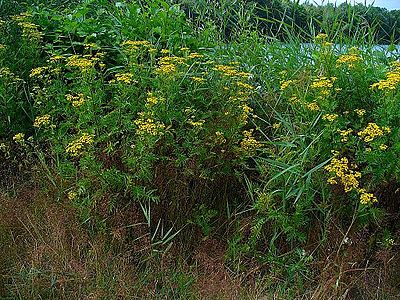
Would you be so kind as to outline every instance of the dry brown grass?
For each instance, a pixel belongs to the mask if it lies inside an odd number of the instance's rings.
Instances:
[[[232,274],[225,266],[226,240],[215,237],[201,240],[190,253],[181,253],[186,247],[173,245],[167,253],[153,251],[147,226],[139,206],[130,202],[116,208],[107,218],[107,230],[92,230],[81,224],[73,207],[67,202],[58,202],[49,195],[45,195],[34,184],[31,188],[22,187],[14,197],[0,195],[0,296],[15,299],[240,299],[310,299],[315,300],[346,299],[350,300],[377,299],[400,299],[400,283],[398,275],[400,268],[400,256],[397,245],[389,249],[373,247],[371,239],[373,229],[358,229],[351,225],[343,229],[334,220],[329,228],[330,241],[325,245],[315,246],[320,237],[319,231],[309,235],[309,251],[315,250],[314,277],[296,297],[288,298],[275,291],[268,273],[268,266],[255,267],[250,277],[248,272],[242,276]],[[269,284],[260,280],[264,274]]]

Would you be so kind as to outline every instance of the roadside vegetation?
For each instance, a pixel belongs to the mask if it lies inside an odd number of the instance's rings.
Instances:
[[[400,268],[399,243],[400,117],[400,72],[399,53],[394,44],[385,48],[377,48],[375,43],[381,39],[370,23],[357,23],[359,7],[347,6],[349,24],[335,18],[320,23],[316,17],[306,30],[267,15],[260,19],[259,13],[263,6],[256,2],[226,1],[211,3],[204,1],[100,1],[0,2],[0,299],[398,299],[400,291],[397,273]],[[272,25],[268,30],[261,29],[259,20]],[[346,33],[351,23],[351,37]]]

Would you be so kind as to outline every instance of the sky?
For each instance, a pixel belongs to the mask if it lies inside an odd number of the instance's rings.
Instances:
[[[347,3],[348,2],[363,3],[364,5],[365,1],[367,5],[373,4],[373,6],[376,6],[386,8],[390,10],[391,9],[400,9],[400,0],[364,0],[347,0]],[[324,4],[328,3],[328,0],[307,0],[309,1],[307,2],[320,4],[324,3]],[[338,4],[345,2],[346,2],[346,0],[329,0],[330,4],[335,2]],[[300,2],[306,2],[306,0],[300,0]]]

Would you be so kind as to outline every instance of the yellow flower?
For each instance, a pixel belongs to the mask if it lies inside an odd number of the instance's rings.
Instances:
[[[39,26],[33,23],[24,20],[22,21],[17,23],[17,25],[21,27],[22,31],[22,37],[27,40],[31,42],[37,43],[41,41],[42,37],[43,34],[39,31]]]
[[[67,145],[66,149],[66,153],[67,153],[74,157],[78,156],[82,154],[85,148],[86,148],[94,142],[94,135],[88,134],[89,133],[85,133],[78,139],[73,141]]]
[[[78,108],[80,107],[86,102],[84,94],[80,93],[76,95],[78,96],[74,96],[70,94],[67,94],[66,97],[67,101],[71,102],[73,107]]]
[[[328,35],[324,33],[319,33],[315,38],[316,41],[323,41],[327,39],[328,37]]]
[[[362,140],[363,140],[366,142],[370,142],[374,140],[375,138],[380,137],[384,135],[384,130],[387,131],[389,130],[390,132],[390,128],[386,127],[383,127],[386,129],[381,128],[375,123],[368,123],[367,127],[363,130],[359,132],[358,133],[358,134]]]
[[[295,80],[285,80],[287,81],[282,81],[280,87],[281,90],[284,90],[288,88],[291,84],[295,82]]]
[[[394,63],[392,64],[393,68],[392,70],[386,73],[386,79],[381,80],[371,85],[371,89],[373,89],[377,88],[379,90],[395,90],[399,84],[400,82],[400,64]]]
[[[322,119],[327,121],[332,122],[338,118],[338,115],[336,114],[326,114],[322,116]]]
[[[198,121],[193,121],[191,118],[189,121],[188,119],[188,124],[189,124],[195,127],[199,128],[203,126],[205,122],[206,121],[202,119]]]
[[[381,144],[379,147],[379,149],[383,151],[387,150],[388,146],[384,144]]]
[[[181,57],[173,56],[167,56],[165,57],[161,57],[159,60],[159,66],[156,70],[156,73],[164,75],[170,75],[174,74],[177,70],[177,67],[185,64],[186,59]]]
[[[291,96],[289,99],[289,101],[291,104],[295,104],[300,102],[300,99],[295,95]]]
[[[70,201],[72,201],[76,199],[77,197],[77,193],[73,191],[69,191],[71,192],[68,192],[67,197]]]
[[[203,55],[196,52],[192,52],[194,53],[191,53],[187,56],[189,60],[190,59],[200,58],[204,57]]]
[[[50,115],[46,114],[47,115],[39,116],[38,116],[35,118],[33,126],[39,128],[44,126],[48,126],[50,123]]]
[[[356,109],[354,110],[358,116],[363,116],[366,112],[366,110],[364,109]]]
[[[254,90],[254,87],[252,85],[245,83],[241,81],[237,81],[239,82],[236,82],[237,86],[242,88],[246,90]]]
[[[341,137],[341,142],[346,142],[348,141],[348,137],[353,131],[352,129],[348,129],[346,130],[338,130],[338,131],[342,138]]]
[[[244,138],[243,139],[240,144],[242,151],[248,155],[254,155],[256,152],[256,150],[262,147],[262,144],[253,137],[253,129],[249,130],[247,130],[243,131]]]
[[[333,87],[333,85],[337,78],[335,77],[328,78],[326,77],[321,77],[314,79],[314,80],[311,85],[312,88],[317,89],[329,89]]]
[[[333,44],[332,42],[324,42],[323,41],[322,46],[326,47],[330,47],[334,45]]]
[[[149,92],[147,95],[146,104],[147,106],[151,106],[150,107],[155,105],[159,103],[159,102],[163,102],[166,100],[162,97],[158,97],[153,94],[154,93]]]
[[[281,127],[281,123],[274,123],[272,126],[273,129],[279,129]]]
[[[23,80],[13,73],[9,68],[5,67],[1,68],[0,69],[0,78],[4,78],[10,80],[14,83],[22,82]]]
[[[191,80],[198,83],[202,83],[206,81],[207,80],[201,77],[191,77]]]
[[[364,205],[370,204],[378,201],[376,197],[371,193],[368,193],[364,190],[366,189],[359,189],[360,197],[360,203]]]
[[[51,62],[56,62],[60,61],[64,59],[64,57],[60,55],[56,55],[52,56],[49,60]]]
[[[314,102],[309,103],[307,106],[308,109],[312,111],[319,111],[320,109],[319,104],[318,106],[317,102],[314,101]]]
[[[146,116],[146,114],[142,112],[143,113],[139,113],[140,118],[136,119],[133,123],[137,126],[136,130],[136,134],[140,136],[150,135],[151,136],[155,136],[162,135],[165,128],[165,125],[160,122],[156,121],[150,114],[150,116]]]
[[[121,44],[125,51],[131,54],[132,53],[142,49],[147,49],[151,47],[151,43],[147,41],[136,41],[129,40],[125,41]]]
[[[252,114],[253,109],[249,106],[248,107],[247,103],[244,103],[239,105],[240,109],[241,107],[242,112],[239,117],[239,120],[245,124],[247,124],[249,116]]]
[[[328,179],[328,183],[333,184],[337,184],[336,179],[339,179],[341,184],[344,186],[344,191],[349,192],[353,190],[358,188],[359,184],[358,178],[361,178],[361,173],[350,169],[350,165],[348,160],[346,157],[340,158],[334,157],[329,165],[325,166],[324,169],[331,173],[332,173],[336,176]]]
[[[81,72],[86,72],[93,68],[96,64],[101,58],[101,56],[97,52],[96,56],[85,55],[83,56],[77,55],[73,55],[71,56],[66,59],[67,61],[66,66],[80,69]]]
[[[14,134],[13,140],[17,143],[21,145],[25,144],[25,134],[23,133],[19,133],[15,135]]]
[[[337,179],[336,181],[335,177],[330,177],[332,178],[327,179],[327,181],[329,184],[334,185],[338,184]]]
[[[242,72],[238,71],[237,67],[235,66],[229,65],[216,65],[213,69],[216,71],[220,72],[223,76],[228,77],[235,77],[248,78],[250,75],[250,73]]]
[[[88,43],[83,45],[85,50],[95,49],[99,49],[99,46],[95,43]]]
[[[337,66],[346,65],[350,68],[354,68],[356,64],[362,61],[362,59],[359,55],[352,53],[354,54],[346,54],[342,55],[337,59],[336,64]]]
[[[29,77],[36,77],[42,79],[44,78],[44,73],[50,68],[46,67],[39,67],[32,69],[30,73]]]
[[[115,74],[115,79],[110,80],[110,83],[113,83],[118,82],[127,84],[138,83],[138,81],[133,79],[134,75],[130,73],[117,73],[119,74]]]

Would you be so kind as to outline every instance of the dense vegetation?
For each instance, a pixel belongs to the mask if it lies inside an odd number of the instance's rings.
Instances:
[[[184,3],[183,7],[190,18],[204,20],[205,16],[213,20],[217,20],[218,26],[224,30],[225,37],[229,38],[232,32],[237,29],[237,25],[251,23],[257,26],[258,30],[271,37],[286,40],[295,34],[305,42],[312,42],[312,37],[320,31],[329,34],[332,41],[340,43],[347,43],[351,40],[358,39],[362,42],[365,40],[372,41],[377,44],[394,44],[400,41],[400,10],[388,10],[384,8],[364,5],[360,3],[355,5],[348,3],[342,3],[337,6],[331,3],[319,6],[312,1],[301,4],[297,1],[277,0],[248,0],[244,1],[230,0],[222,0],[210,5],[210,1],[202,0],[198,1],[188,0],[178,1]]]
[[[400,265],[399,245],[400,133],[400,66],[397,48],[377,49],[374,42],[381,39],[374,24],[356,23],[365,17],[359,6],[322,7],[304,6],[305,11],[325,11],[306,16],[307,29],[287,20],[288,8],[301,6],[288,3],[262,4],[281,16],[261,15],[260,6],[240,1],[94,1],[28,1],[24,3],[8,0],[0,3],[0,299],[399,299],[398,272]],[[341,8],[346,9],[352,25],[342,20]],[[392,30],[390,42],[397,40]],[[304,45],[305,38],[313,42]]]

